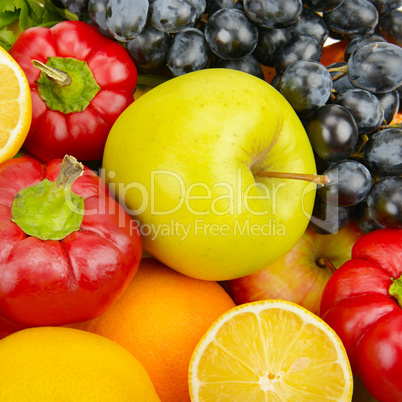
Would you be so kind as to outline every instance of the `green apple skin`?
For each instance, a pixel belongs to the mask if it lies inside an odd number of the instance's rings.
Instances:
[[[355,241],[364,234],[353,220],[336,233],[327,235],[317,234],[309,227],[294,247],[287,254],[271,265],[256,273],[227,282],[225,287],[236,304],[240,304],[259,300],[272,299],[279,299],[291,301],[304,307],[319,316],[320,312],[320,303],[323,290],[332,273],[332,269],[336,269],[351,258],[351,251]],[[329,262],[328,266],[324,264],[325,260]]]
[[[173,269],[192,277],[216,281],[237,278],[261,270],[284,255],[295,245],[306,229],[313,207],[316,185],[302,180],[257,177],[253,173],[257,171],[269,171],[314,174],[316,169],[310,142],[298,117],[283,96],[266,82],[243,72],[226,69],[207,69],[174,78],[154,88],[139,98],[120,115],[109,133],[103,157],[103,175],[111,190],[139,224],[145,251]]]

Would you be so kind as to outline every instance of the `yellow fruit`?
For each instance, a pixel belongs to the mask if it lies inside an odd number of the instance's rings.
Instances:
[[[97,319],[78,324],[78,327],[104,336],[119,343],[132,353],[143,365],[148,373],[162,402],[185,402],[190,400],[188,388],[188,365],[195,346],[212,323],[224,312],[235,306],[233,301],[218,283],[194,279],[171,270],[153,258],[147,258],[142,261],[136,274],[125,293],[107,312]]]
[[[287,174],[313,175],[316,170],[311,144],[300,120],[285,98],[268,83],[244,72],[222,68],[212,68],[193,72],[171,79],[155,87],[135,101],[120,115],[108,135],[103,160],[104,177],[114,194],[138,222],[143,238],[144,250],[168,266],[186,275],[203,280],[223,281],[241,277],[261,270],[283,256],[297,243],[308,225],[315,198],[316,184],[280,177]]]
[[[249,303],[238,306],[225,313],[213,324],[200,341],[192,356],[189,369],[189,379],[190,393],[193,402],[243,401],[298,402],[351,401],[353,388],[353,379],[346,352],[339,338],[333,330],[317,316],[300,306],[291,302],[279,300],[268,300]]]
[[[1,112],[0,117],[0,164],[14,157],[21,147],[28,133],[30,127],[32,115],[31,95],[29,85],[26,77],[23,71],[7,51],[0,47],[0,108]]]
[[[21,330],[5,338],[0,341],[0,401],[36,402],[61,401],[132,402],[155,402],[159,401],[148,375],[144,368],[129,352],[119,345],[103,337],[75,329],[59,327],[40,327]]]

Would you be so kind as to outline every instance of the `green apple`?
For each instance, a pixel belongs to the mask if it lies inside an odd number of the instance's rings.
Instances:
[[[284,255],[295,245],[306,229],[314,203],[316,184],[292,177],[297,174],[312,176],[316,171],[313,153],[307,136],[299,119],[284,97],[267,82],[243,72],[226,69],[207,69],[174,78],[154,88],[139,98],[121,114],[112,128],[105,147],[103,162],[103,175],[111,190],[138,223],[146,252],[170,267],[189,276],[207,280],[227,280],[250,274],[264,268]]]
[[[278,299],[287,300],[299,304],[317,315],[320,315],[320,302],[325,285],[335,269],[339,268],[342,264],[351,259],[351,251],[354,244],[363,234],[353,219],[345,226],[334,234],[318,234],[309,227],[293,248],[285,255],[274,263],[253,274],[229,281],[224,286],[234,301],[238,304],[267,299]]]

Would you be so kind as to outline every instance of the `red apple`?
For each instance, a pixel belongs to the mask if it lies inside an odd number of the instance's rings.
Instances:
[[[320,301],[324,286],[334,270],[338,268],[345,262],[351,258],[351,249],[356,240],[363,235],[353,219],[349,224],[334,234],[323,235],[315,233],[309,227],[290,252],[270,266],[256,273],[226,282],[226,289],[237,305],[253,301],[268,299],[280,299],[294,302],[306,308],[315,314],[319,314]]]

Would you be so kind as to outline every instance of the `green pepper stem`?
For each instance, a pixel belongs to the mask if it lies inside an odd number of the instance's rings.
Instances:
[[[65,72],[55,68],[47,66],[47,65],[37,60],[31,60],[32,63],[34,67],[39,69],[42,72],[53,82],[61,86],[67,86],[71,84],[71,78],[69,74]]]
[[[402,274],[398,279],[390,278],[392,279],[392,283],[390,287],[389,288],[389,295],[395,298],[399,306],[402,308]]]
[[[84,210],[84,201],[82,197],[73,193],[72,186],[75,180],[82,175],[84,166],[73,157],[66,155],[61,165],[59,174],[54,182],[45,179],[41,182],[31,187],[28,187],[20,191],[15,198],[12,207],[12,220],[23,230],[26,235],[34,236],[42,240],[61,240],[74,231],[79,230],[83,218]]]
[[[82,163],[78,162],[77,159],[69,155],[65,155],[60,170],[59,174],[55,180],[53,188],[62,187],[66,188],[66,189],[70,190],[74,181],[83,174],[84,169]]]

